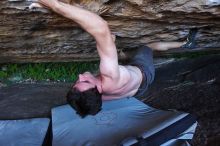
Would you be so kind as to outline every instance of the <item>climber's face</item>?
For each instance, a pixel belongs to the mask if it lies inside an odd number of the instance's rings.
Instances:
[[[78,79],[73,87],[77,89],[82,92],[88,90],[92,88],[95,88],[96,86],[96,80],[97,80],[90,72],[86,72],[82,74],[79,74],[79,75]]]

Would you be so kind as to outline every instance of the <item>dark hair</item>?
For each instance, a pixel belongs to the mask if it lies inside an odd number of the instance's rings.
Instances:
[[[67,94],[66,99],[67,97],[67,102],[71,105],[72,109],[73,107],[81,117],[84,117],[89,114],[91,115],[95,115],[96,114],[101,110],[102,104],[102,100],[101,96],[102,96],[99,92],[97,88],[97,87],[93,88],[92,88],[83,92],[81,92],[75,88],[72,88]]]

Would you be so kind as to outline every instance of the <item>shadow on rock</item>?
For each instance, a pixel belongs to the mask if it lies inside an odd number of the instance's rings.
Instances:
[[[214,55],[210,56],[206,56],[195,59],[186,59],[177,61],[161,67],[156,69],[156,76],[155,81],[149,90],[146,96],[142,100],[146,103],[156,108],[168,110],[169,109],[182,111],[190,113],[196,116],[198,123],[198,127],[194,138],[193,145],[198,146],[219,146],[220,144],[220,107],[220,55]]]

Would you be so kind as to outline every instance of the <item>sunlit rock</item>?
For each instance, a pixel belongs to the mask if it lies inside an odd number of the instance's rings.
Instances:
[[[102,0],[80,0],[76,1],[72,0],[61,0],[70,4],[79,6],[92,11],[98,14],[108,22],[113,34],[116,35],[116,42],[118,50],[127,52],[141,45],[158,41],[177,41],[184,40],[190,28],[198,27],[199,31],[197,37],[197,44],[198,50],[213,50],[211,49],[219,50],[220,46],[220,0],[180,0],[176,1],[160,0]],[[0,20],[0,62],[13,62],[17,61],[22,62],[34,62],[86,60],[94,60],[98,57],[94,41],[92,37],[81,29],[75,23],[52,12],[41,8],[29,10],[28,7],[32,2],[28,0],[4,0],[0,2],[0,11],[1,15]]]

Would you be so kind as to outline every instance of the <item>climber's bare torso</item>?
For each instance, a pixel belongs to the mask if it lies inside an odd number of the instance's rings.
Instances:
[[[119,70],[120,78],[116,81],[108,81],[108,79],[107,78],[105,83],[104,81],[102,84],[102,90],[103,96],[102,94],[102,99],[106,100],[111,99],[116,99],[126,97],[130,97],[134,95],[138,90],[142,81],[142,74],[139,68],[138,68],[134,66],[123,66],[119,65]]]

